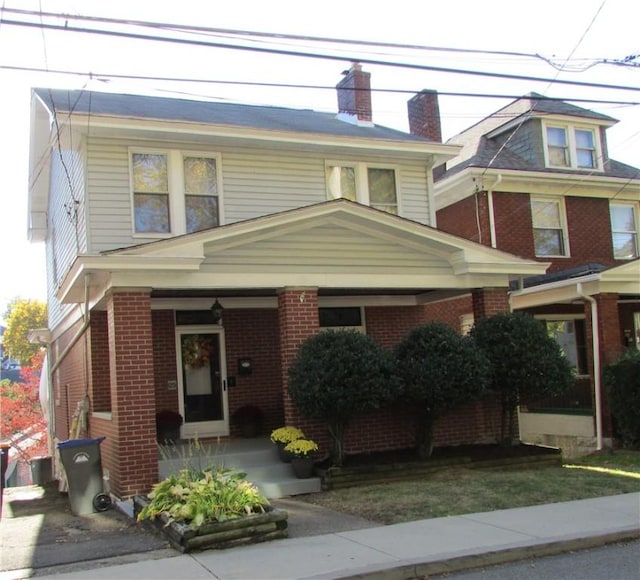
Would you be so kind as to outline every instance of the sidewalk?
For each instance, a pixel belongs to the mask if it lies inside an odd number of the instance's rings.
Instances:
[[[117,559],[104,562],[84,562],[84,569],[68,573],[37,577],[60,580],[71,579],[204,579],[208,578],[254,580],[262,579],[403,578],[417,577],[606,544],[611,542],[640,537],[640,493],[636,493],[562,503],[418,521],[408,523],[283,540],[220,551],[208,551],[159,559],[151,559],[121,564]],[[0,575],[0,580],[25,577]]]

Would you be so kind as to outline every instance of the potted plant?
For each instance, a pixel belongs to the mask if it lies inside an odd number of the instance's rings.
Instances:
[[[242,436],[248,438],[252,438],[258,436],[262,429],[264,416],[262,410],[255,406],[251,405],[245,405],[239,408],[232,414],[232,423],[239,428]]]
[[[286,445],[284,449],[291,457],[291,465],[297,478],[307,478],[313,475],[314,464],[317,457],[318,445],[313,440],[307,439],[298,439]]]
[[[283,426],[272,431],[270,437],[271,441],[277,445],[279,457],[283,462],[290,462],[291,458],[288,453],[285,452],[286,445],[298,439],[304,438],[304,433],[298,428],[291,426]]]
[[[157,441],[163,444],[169,444],[176,443],[180,438],[180,428],[183,423],[183,418],[178,412],[171,410],[165,409],[160,411],[156,415],[156,421]]]

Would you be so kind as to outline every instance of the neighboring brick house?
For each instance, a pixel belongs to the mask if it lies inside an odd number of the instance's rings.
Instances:
[[[435,196],[438,228],[516,255],[551,264],[546,275],[523,278],[510,294],[511,308],[526,311],[545,320],[575,366],[578,377],[575,390],[564,397],[545,401],[529,401],[520,417],[521,437],[578,451],[589,446],[601,447],[612,438],[612,422],[602,388],[602,369],[627,347],[640,347],[640,170],[609,158],[605,130],[616,122],[611,117],[532,93],[509,104],[446,142],[463,146],[458,156],[436,170]]]
[[[321,423],[300,419],[286,394],[287,370],[302,340],[326,326],[349,326],[366,332],[388,347],[395,345],[413,326],[435,318],[458,324],[458,315],[446,302],[460,295],[473,296],[476,318],[508,309],[508,286],[514,279],[544,274],[547,265],[517,257],[435,229],[432,168],[455,156],[460,148],[372,124],[369,74],[355,64],[338,85],[338,115],[301,110],[81,91],[38,89],[33,90],[29,212],[31,240],[45,240],[48,274],[49,347],[54,438],[68,439],[74,410],[86,396],[90,400],[89,436],[107,436],[101,447],[113,494],[123,498],[146,492],[158,478],[155,414],[160,409],[179,411],[185,418],[182,437],[222,437],[239,434],[230,420],[235,410],[249,403],[264,411],[267,429],[295,423],[326,448],[328,438]],[[407,447],[414,438],[405,415],[387,411],[358,418],[346,434],[347,452]],[[436,444],[470,443],[496,439],[495,408],[475,403],[439,424]],[[420,118],[420,98],[409,107]]]

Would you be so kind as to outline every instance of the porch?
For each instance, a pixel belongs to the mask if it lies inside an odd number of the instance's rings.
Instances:
[[[160,481],[183,468],[203,469],[215,465],[234,469],[246,473],[246,479],[259,487],[261,491],[268,499],[272,499],[317,492],[321,490],[320,478],[297,479],[294,474],[291,465],[280,460],[275,446],[267,436],[256,438],[230,438],[208,439],[196,442],[182,440],[175,445],[162,445],[159,449],[158,468]]]

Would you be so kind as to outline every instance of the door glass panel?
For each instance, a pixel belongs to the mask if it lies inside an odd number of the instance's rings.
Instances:
[[[219,334],[182,334],[180,339],[182,359],[183,387],[185,419],[186,423],[223,420],[224,416],[223,394],[219,353]]]

